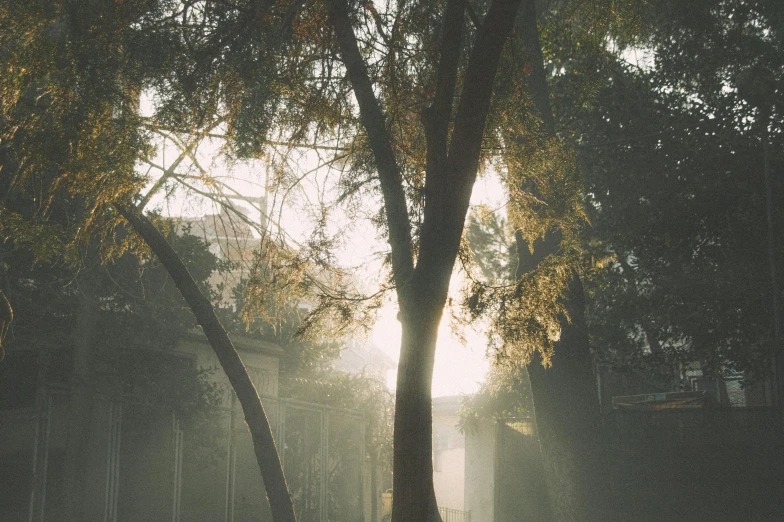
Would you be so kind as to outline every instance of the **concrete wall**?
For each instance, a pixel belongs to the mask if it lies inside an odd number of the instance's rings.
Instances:
[[[434,470],[434,485],[438,506],[452,509],[463,510],[464,500],[465,451],[465,437],[457,428],[459,419],[457,413],[460,406],[459,397],[440,397],[433,400],[433,448]]]
[[[496,443],[496,428],[493,420],[480,420],[466,431],[465,454],[464,501],[464,510],[470,513],[472,522],[492,522],[494,518],[495,459]]]
[[[441,461],[441,471],[434,470],[434,485],[438,506],[453,509],[463,510],[464,498],[465,456],[465,448],[455,448],[450,450],[440,451],[441,455],[438,457]]]

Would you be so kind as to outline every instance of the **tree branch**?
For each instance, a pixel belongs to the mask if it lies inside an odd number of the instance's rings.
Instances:
[[[455,119],[455,126],[450,146],[448,163],[450,174],[454,171],[477,172],[484,129],[494,85],[494,80],[503,47],[513,26],[520,0],[495,0],[488,11],[469,60],[460,101]]]
[[[281,26],[280,33],[282,41],[287,41],[293,30],[293,23],[299,10],[304,2],[304,0],[294,0],[289,7],[285,15]]]
[[[378,32],[383,42],[390,48],[391,48],[393,44],[391,39],[386,33],[384,29],[384,25],[378,12],[372,2],[368,2],[365,6],[366,11],[370,12],[371,16],[375,23]]]
[[[186,146],[168,169],[161,168],[162,172],[161,176],[141,199],[138,204],[138,210],[142,212],[151,199],[165,184],[169,179],[176,175],[176,169],[189,154],[197,142],[195,141]],[[156,166],[151,163],[148,163],[152,166]]]
[[[640,318],[640,323],[652,354],[658,354],[662,353],[662,346],[656,333],[656,329],[650,319],[643,314]],[[618,262],[621,267],[628,286],[636,293],[638,293],[635,269],[629,263],[626,254],[622,252],[617,252],[616,257]]]
[[[542,121],[541,130],[543,137],[548,137],[555,134],[555,121],[550,104],[549,94],[542,50],[537,24],[535,0],[524,0],[519,23],[523,41],[523,52],[526,65],[530,65],[531,72],[527,81],[528,88],[534,102],[538,114]]]
[[[555,136],[555,122],[549,100],[549,91],[538,29],[536,21],[536,11],[535,0],[524,0],[519,24],[523,42],[523,54],[526,65],[530,66],[531,72],[526,82],[537,112],[541,120],[539,135],[540,140]],[[562,238],[561,230],[549,230],[543,237],[533,241],[533,252],[529,251],[527,242],[523,238],[519,230],[515,233],[518,257],[518,264],[516,275],[518,279],[528,272],[535,269],[542,260],[549,255],[558,251]],[[533,198],[540,199],[541,194],[533,184],[529,187],[524,187]],[[514,135],[511,139],[521,139]]]
[[[449,0],[445,9],[440,48],[440,59],[438,65],[435,94],[432,105],[424,110],[422,117],[426,132],[427,146],[427,172],[425,184],[425,196],[434,191],[439,190],[438,186],[445,173],[447,154],[449,124],[453,106],[464,20],[466,0]]]
[[[443,256],[453,259],[457,253],[474,182],[478,169],[483,136],[493,90],[494,82],[503,47],[512,29],[520,0],[495,0],[490,7],[471,53],[463,84],[463,89],[457,111],[448,154],[443,182],[437,188],[437,192],[428,194],[422,231],[421,251],[417,269],[429,273],[434,267],[440,278],[448,278],[452,267],[438,267]],[[444,217],[437,220],[427,218],[434,214]]]
[[[373,89],[366,65],[360,54],[355,33],[348,14],[345,0],[328,0],[329,17],[335,32],[341,55],[360,110],[360,119],[368,135],[368,141],[374,156],[382,190],[389,231],[389,241],[392,253],[392,266],[394,279],[399,292],[407,286],[413,271],[413,253],[410,224],[401,173],[397,164],[386,127],[385,119]]]
[[[471,1],[466,1],[466,11],[470,19],[476,30],[481,30],[482,24],[477,15],[476,12],[470,2]]]

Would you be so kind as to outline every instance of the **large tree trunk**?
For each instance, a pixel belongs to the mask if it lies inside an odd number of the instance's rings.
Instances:
[[[553,517],[556,522],[581,521],[608,521],[617,518],[613,508],[608,464],[602,435],[600,407],[585,321],[583,288],[576,270],[562,299],[571,320],[561,317],[561,336],[554,348],[551,367],[545,369],[537,356],[528,367],[544,471]],[[555,123],[550,106],[549,92],[536,19],[535,0],[525,0],[518,21],[525,57],[531,71],[527,84],[541,119],[540,134],[544,140],[555,135]],[[516,237],[518,260],[517,279],[536,267],[541,260],[559,250],[561,239],[560,231],[551,231],[535,242],[531,251],[518,230]]]
[[[256,389],[228,335],[215,314],[211,303],[201,292],[182,261],[172,247],[150,221],[131,207],[115,204],[116,208],[144,240],[161,262],[190,307],[208,339],[242,407],[246,422],[250,431],[254,449],[265,487],[274,522],[295,522],[296,518],[269,422]]]
[[[441,520],[437,507],[433,482],[432,441],[432,409],[431,386],[438,327],[442,308],[431,307],[428,311],[423,305],[411,307],[406,315],[401,313],[402,331],[401,355],[398,369],[394,426],[393,477],[393,503],[392,520],[397,521],[424,522]]]

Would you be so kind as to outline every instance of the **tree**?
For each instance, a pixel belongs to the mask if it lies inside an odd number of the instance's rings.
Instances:
[[[114,204],[118,210],[151,249],[164,266],[193,312],[197,321],[202,328],[218,358],[240,403],[253,440],[254,451],[261,471],[274,520],[295,520],[293,506],[288,490],[277,450],[274,441],[271,428],[257,391],[227,333],[220,322],[211,303],[200,290],[180,258],[158,230],[143,216],[118,204]]]
[[[105,259],[130,244],[112,240],[124,215],[169,267],[217,347],[222,346],[239,379],[244,379],[218,322],[158,233],[130,204],[150,200],[139,195],[148,180],[134,169],[136,160],[151,157],[149,132],[170,132],[199,137],[221,124],[230,140],[226,149],[236,158],[260,154],[272,129],[290,143],[335,138],[345,155],[341,202],[367,195],[382,199],[375,217],[390,245],[391,284],[397,293],[403,332],[396,404],[394,520],[438,520],[432,484],[430,388],[437,335],[476,174],[485,159],[502,156],[512,171],[530,172],[537,165],[556,165],[532,177],[533,189],[513,175],[508,180],[521,221],[519,254],[525,253],[524,239],[534,244],[534,261],[508,298],[516,310],[548,300],[520,321],[507,314],[498,331],[508,345],[548,362],[560,328],[563,350],[565,386],[559,397],[578,399],[572,412],[585,421],[589,442],[595,432],[586,376],[589,368],[581,321],[581,293],[574,269],[552,255],[561,247],[572,256],[580,200],[571,152],[554,138],[542,57],[538,50],[535,4],[527,1],[521,28],[523,64],[511,62],[511,70],[525,72],[500,83],[512,110],[490,107],[504,45],[515,23],[519,0],[499,0],[476,7],[462,0],[423,4],[395,3],[383,8],[334,0],[325,4],[245,2],[132,2],[88,7],[70,3],[56,4],[50,11],[38,5],[12,4],[0,12],[9,34],[26,38],[5,38],[2,87],[8,158],[2,165],[16,176],[11,188],[41,192],[40,204],[28,215],[5,212],[5,228],[19,241],[67,249],[72,258],[98,235]],[[551,421],[553,469],[579,470],[575,477],[560,476],[569,487],[563,512],[574,518],[576,505],[600,506],[588,492],[600,483],[584,476],[590,466],[562,467],[556,463],[596,463],[596,447],[562,436],[570,427],[553,402],[548,408]],[[63,230],[41,225],[54,209],[52,202],[64,202],[73,227]],[[144,119],[138,111],[138,95],[147,88],[159,98],[154,118]],[[337,310],[338,319],[352,318],[358,301],[322,294]],[[299,289],[304,263],[294,258],[290,273],[275,272],[288,287]],[[249,297],[266,288],[263,281],[248,286]],[[268,269],[267,251],[261,256],[260,273]],[[269,500],[286,503],[281,488]],[[313,256],[313,265],[324,266],[326,257]],[[255,401],[246,385],[248,408]],[[558,447],[570,450],[558,458]],[[187,141],[183,153],[196,144]]]
[[[672,363],[700,360],[709,368],[719,371],[731,360],[737,369],[764,375],[765,357],[755,360],[753,347],[768,336],[771,313],[767,302],[759,300],[768,285],[764,207],[754,203],[765,199],[759,147],[720,119],[710,120],[693,111],[677,110],[678,102],[664,102],[632,73],[619,71],[617,83],[606,94],[624,102],[619,113],[607,99],[603,112],[613,123],[595,127],[585,142],[584,158],[592,202],[592,219],[597,256],[610,260],[592,276],[591,292],[596,299],[591,312],[597,343],[618,354],[619,361],[626,356],[636,360],[650,349],[651,357],[664,357]],[[624,133],[651,137],[617,143],[621,125]],[[603,135],[603,145],[597,148],[595,139]]]
[[[619,65],[620,54],[607,49],[579,51],[573,43],[587,43],[577,30],[562,35],[552,23],[542,41],[550,74],[539,73],[549,80],[551,96],[534,65],[530,75],[533,104],[542,116],[531,125],[546,139],[561,124],[560,136],[573,132],[577,149],[576,165],[586,174],[586,192],[592,227],[577,227],[580,235],[588,231],[588,251],[613,274],[596,280],[591,270],[579,270],[590,282],[592,332],[598,351],[607,348],[610,340],[620,356],[629,355],[631,345],[669,352],[670,361],[696,358],[717,368],[765,367],[768,351],[760,346],[760,323],[774,314],[759,311],[766,284],[759,278],[767,261],[763,250],[765,217],[758,203],[764,196],[761,168],[754,177],[737,177],[738,172],[748,171],[755,155],[740,152],[755,145],[752,140],[729,137],[755,107],[743,106],[731,88],[744,60],[778,65],[780,55],[764,29],[752,29],[780,16],[766,3],[757,4],[750,15],[744,2],[706,3],[699,7],[663,2],[653,25],[654,39],[641,41],[655,48],[654,71]],[[584,324],[561,322],[557,344],[543,334],[537,342],[526,338],[526,332],[548,333],[540,319],[528,313],[515,323],[507,312],[498,328],[507,340],[553,347],[553,369],[558,371],[558,356],[576,348],[583,358],[563,387],[549,374],[554,391],[582,382],[583,397],[589,398],[591,381],[587,371],[590,360]],[[566,244],[554,231],[569,234],[568,221],[549,225],[546,219],[554,200],[542,196],[542,182],[536,179],[521,187],[529,199],[537,198],[544,227],[526,238],[526,228],[519,229],[520,272],[548,269],[547,255]],[[537,385],[538,366],[528,366],[538,417],[558,427],[557,417],[546,417],[571,401],[569,396],[560,396],[557,404],[546,400],[558,396]],[[474,294],[474,307],[504,307],[507,291],[482,290]],[[558,431],[541,434],[544,460],[548,458],[546,447],[554,441],[568,441],[583,430],[562,424]],[[721,44],[739,48],[740,62],[730,65],[707,50]],[[568,497],[552,503],[556,519],[595,518],[570,511]],[[582,291],[570,292],[563,306],[574,320]],[[574,484],[578,491],[591,491],[589,465]],[[548,469],[551,493],[557,487],[557,471]],[[561,476],[570,482],[581,474],[571,469]],[[769,80],[763,79],[755,88],[770,93]],[[517,213],[535,213],[537,205],[525,205]],[[534,301],[524,305],[547,318]],[[549,122],[550,100],[555,112],[555,127]],[[600,444],[593,415],[593,440]],[[602,77],[591,77],[591,70],[602,70]],[[757,166],[764,155],[757,144]],[[545,398],[545,408],[539,408],[538,398]],[[612,128],[612,134],[596,130]],[[745,95],[750,100],[760,92]],[[619,246],[627,242],[635,248]]]
[[[3,33],[2,94],[4,201],[16,194],[32,194],[33,208],[13,209],[6,204],[1,208],[3,235],[19,247],[29,245],[40,258],[60,253],[70,262],[79,262],[81,248],[86,248],[91,262],[97,258],[106,261],[124,252],[134,241],[134,237],[119,238],[123,216],[157,255],[184,296],[216,352],[244,409],[275,521],[294,521],[294,512],[268,422],[256,390],[214,310],[171,245],[145,216],[137,213],[131,202],[138,196],[146,181],[133,169],[138,158],[149,153],[138,108],[140,87],[156,82],[171,103],[163,108],[160,120],[199,128],[220,101],[231,107],[243,106],[230,117],[239,150],[251,150],[258,145],[246,128],[253,122],[255,130],[269,121],[268,62],[264,52],[274,48],[267,39],[275,33],[239,31],[234,43],[254,58],[259,67],[234,71],[233,81],[223,89],[198,84],[214,77],[208,57],[223,52],[221,35],[209,30],[209,22],[225,22],[215,26],[222,30],[236,30],[236,9],[220,6],[140,2],[94,5],[64,2],[44,5],[7,4],[0,8],[0,19],[9,31]],[[208,59],[198,63],[207,69],[193,69],[191,60],[168,62],[169,58],[204,56]],[[79,520],[77,498],[71,495],[73,508],[69,514],[73,520]],[[193,24],[202,26],[200,32],[189,32]],[[76,361],[77,369],[87,363]]]
[[[528,367],[545,474],[553,520],[613,519],[617,516],[613,510],[608,466],[603,444],[598,400],[594,392],[593,362],[589,345],[584,313],[585,303],[582,283],[578,269],[572,263],[565,278],[565,288],[562,295],[563,311],[559,317],[560,335],[554,344],[552,366],[546,369],[536,354]],[[535,7],[532,2],[524,28],[524,55],[533,68],[529,81],[529,90],[542,123],[540,132],[546,137],[555,136],[555,123],[550,106],[538,28],[534,22]],[[545,229],[537,239],[525,236],[523,228],[515,232],[518,258],[516,280],[524,279],[527,273],[546,265],[545,259],[569,248],[570,220],[568,219]],[[541,189],[533,185],[533,196],[541,195]],[[567,164],[564,169],[567,176],[575,169]]]
[[[462,81],[462,88],[450,135],[450,123],[457,86],[467,4],[460,0],[449,0],[443,10],[439,44],[439,59],[434,67],[435,87],[426,86],[434,94],[421,114],[426,142],[423,216],[415,254],[403,176],[393,145],[393,139],[360,50],[348,6],[339,0],[329,2],[329,18],[335,32],[337,45],[359,108],[360,117],[374,161],[382,193],[391,250],[391,267],[397,295],[403,332],[395,404],[393,521],[418,521],[439,520],[432,479],[432,436],[431,383],[438,328],[446,301],[451,274],[458,251],[472,188],[479,166],[482,141],[491,98],[494,78],[506,38],[510,34],[519,3],[514,0],[497,0],[491,4],[477,32]]]
[[[552,517],[556,520],[613,519],[614,513],[608,465],[605,454],[584,307],[582,250],[585,219],[583,182],[574,149],[571,122],[579,108],[592,105],[593,91],[607,79],[602,65],[612,53],[605,45],[609,37],[621,42],[630,37],[637,15],[633,7],[604,3],[571,3],[567,6],[544,2],[527,2],[517,23],[517,38],[505,63],[524,65],[504,68],[505,74],[500,78],[499,95],[513,109],[502,114],[502,163],[509,173],[506,180],[510,195],[508,214],[514,237],[517,265],[510,284],[497,272],[489,283],[474,281],[464,303],[472,317],[490,315],[494,343],[499,349],[511,375],[518,371],[519,360],[527,364]]]
[[[610,64],[613,80],[598,93],[596,109],[586,113],[575,128],[580,136],[580,154],[586,178],[596,258],[603,262],[591,275],[590,292],[593,298],[590,320],[596,343],[606,361],[619,367],[642,367],[649,370],[698,361],[706,373],[719,374],[727,370],[743,372],[749,382],[763,380],[770,371],[771,350],[775,345],[774,308],[771,289],[770,256],[781,269],[781,209],[775,204],[768,229],[765,158],[771,166],[774,201],[782,188],[776,174],[780,160],[780,125],[763,117],[759,96],[768,101],[770,111],[781,111],[780,75],[763,73],[780,70],[780,41],[774,21],[782,17],[779,5],[765,2],[696,3],[689,6],[658,2],[647,46],[648,66],[641,67],[623,60]],[[718,57],[708,50],[724,45],[733,50]],[[760,78],[757,84],[743,81],[751,71]],[[771,239],[774,249],[765,248]]]

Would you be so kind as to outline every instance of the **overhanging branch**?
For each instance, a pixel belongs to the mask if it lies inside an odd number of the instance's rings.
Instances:
[[[154,225],[131,204],[114,203],[114,206],[153,251],[165,268],[191,309],[209,341],[241,405],[249,430],[272,512],[272,518],[277,522],[296,522],[296,518],[269,422],[254,385],[228,335],[215,314],[212,304],[201,292],[179,256]]]
[[[436,194],[426,194],[432,200],[426,201],[425,218],[422,229],[421,249],[417,269],[448,281],[452,265],[446,266],[440,261],[445,256],[452,259],[456,256],[471,195],[479,164],[483,136],[493,90],[494,81],[503,48],[513,26],[520,0],[495,0],[490,7],[470,55],[463,83],[461,98],[457,110],[445,168],[444,180]],[[427,219],[434,214],[438,219]]]
[[[405,287],[413,271],[413,253],[409,218],[401,174],[397,164],[386,127],[385,118],[375,95],[366,65],[358,48],[357,39],[348,14],[345,0],[328,0],[327,4],[331,23],[334,29],[342,58],[360,110],[360,119],[368,135],[368,141],[375,160],[383,196],[389,231],[389,241],[392,253],[392,268],[396,285],[399,290]]]
[[[423,122],[425,126],[427,143],[427,173],[425,185],[426,196],[440,190],[447,158],[449,124],[453,106],[463,29],[466,0],[448,0],[444,15],[435,93],[432,105],[426,108],[423,113]]]

